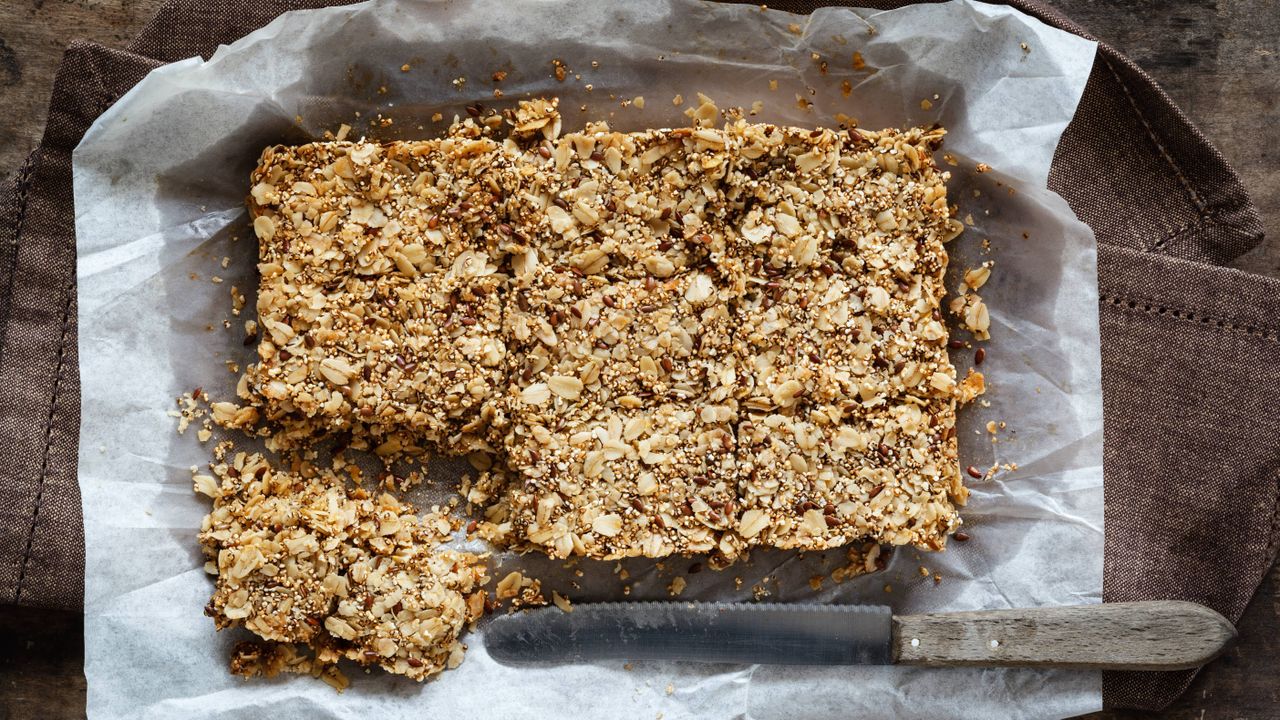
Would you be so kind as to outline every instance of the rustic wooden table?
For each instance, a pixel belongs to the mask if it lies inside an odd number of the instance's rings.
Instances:
[[[1056,5],[1104,40],[1126,52],[1157,79],[1240,172],[1264,216],[1269,240],[1234,263],[1241,269],[1280,277],[1280,174],[1271,169],[1280,154],[1280,16],[1274,0],[1234,0],[1226,4],[1201,0],[1055,0]],[[0,175],[14,172],[43,132],[48,93],[63,49],[71,39],[83,38],[118,47],[127,44],[163,0],[5,0],[0,3],[0,100],[7,109],[0,117]],[[84,716],[85,682],[82,672],[83,653],[80,615],[0,607],[0,720],[62,720]],[[1276,565],[1239,623],[1240,640],[1228,653],[1205,669],[1175,707],[1158,715],[1112,712],[1087,716],[1093,720],[1115,720],[1154,717],[1195,720],[1280,718],[1280,676],[1275,672],[1280,655],[1280,567]]]

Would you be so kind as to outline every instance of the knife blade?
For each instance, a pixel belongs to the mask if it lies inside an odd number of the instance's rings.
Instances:
[[[607,602],[573,606],[572,613],[550,607],[497,618],[485,630],[485,647],[498,662],[560,661],[575,662],[608,659],[643,660],[680,660],[753,664],[763,658],[780,665],[875,665],[890,661],[892,613],[888,607],[863,605],[782,605],[778,603],[678,602]]]
[[[484,628],[484,643],[491,657],[503,664],[579,663],[605,659],[668,660],[746,664],[829,665],[898,663],[931,666],[1039,666],[1147,670],[1174,670],[1198,667],[1218,655],[1235,636],[1234,626],[1215,611],[1193,603],[1174,601],[1142,602],[894,616],[888,606],[667,602],[625,602],[574,605],[570,613],[551,607],[496,618]]]
[[[485,629],[484,642],[490,655],[502,663],[540,662],[583,662],[598,659],[650,660],[655,659],[734,663],[768,662],[778,664],[836,665],[843,664],[883,664],[890,661],[891,609],[883,606],[755,604],[674,602],[626,602],[576,605],[567,613],[551,607],[497,618]]]

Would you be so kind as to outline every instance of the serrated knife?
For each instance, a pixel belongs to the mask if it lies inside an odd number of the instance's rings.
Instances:
[[[630,602],[573,605],[570,613],[551,607],[498,617],[484,629],[484,644],[491,657],[503,664],[578,663],[600,660],[673,660],[716,663],[813,665],[900,664],[931,666],[1027,666],[1143,670],[1177,670],[1197,667],[1216,657],[1237,634],[1231,623],[1213,610],[1194,603],[1175,601],[1141,602],[894,616],[888,606],[671,602]]]

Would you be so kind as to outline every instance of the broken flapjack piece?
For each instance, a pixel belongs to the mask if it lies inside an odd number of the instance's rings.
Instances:
[[[307,646],[320,664],[332,664],[342,657],[421,680],[460,663],[465,648],[458,640],[465,627],[483,615],[485,593],[480,587],[487,573],[481,557],[436,548],[453,528],[440,510],[419,518],[414,508],[388,494],[374,495],[359,487],[351,487],[329,470],[304,463],[288,470],[275,468],[261,455],[238,453],[212,465],[213,475],[196,475],[196,490],[213,498],[214,506],[202,525],[199,539],[208,561],[205,569],[215,576],[214,593],[206,609],[219,629],[242,626],[266,641]]]

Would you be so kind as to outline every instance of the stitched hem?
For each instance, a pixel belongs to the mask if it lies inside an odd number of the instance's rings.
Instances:
[[[5,312],[0,315],[0,364],[4,361],[5,353],[3,339],[6,335],[14,289],[16,282],[19,255],[25,222],[33,176],[40,159],[40,147],[36,147],[28,156],[15,179],[14,186],[14,198],[16,210],[12,228],[13,234],[8,248],[11,253],[8,264],[6,288],[0,299],[4,304]]]
[[[1206,205],[1192,186],[1178,163],[1160,140],[1135,99],[1129,87],[1106,56],[1102,54],[1102,59],[1120,86],[1135,114],[1146,130],[1148,137],[1161,155],[1173,170],[1176,176],[1193,204],[1202,216],[1207,213]]]
[[[47,417],[43,456],[32,519],[16,585],[14,604],[20,603],[25,577],[27,572],[37,530],[52,449],[51,442],[54,425],[57,415],[58,402],[63,380],[71,308],[75,294],[74,287],[69,286],[65,289],[67,296],[62,319],[62,331],[48,418]]]
[[[13,233],[11,244],[16,246],[20,242],[22,228],[24,223],[32,180],[40,155],[40,146],[30,152],[14,178],[13,187],[16,211],[16,215],[12,229]]]
[[[1215,221],[1219,213],[1225,212],[1227,208],[1216,208],[1211,210],[1207,210],[1182,225],[1171,230],[1144,250],[1148,253],[1162,253],[1169,242],[1174,240],[1186,232],[1204,224],[1209,221]]]
[[[1106,53],[1097,53],[1120,88],[1133,111],[1134,116],[1147,132],[1147,138],[1174,172],[1189,200],[1197,211],[1197,217],[1173,229],[1147,247],[1146,251],[1166,255],[1169,244],[1186,233],[1209,223],[1216,223],[1222,228],[1254,241],[1250,244],[1256,246],[1262,239],[1262,231],[1252,232],[1235,224],[1219,222],[1221,215],[1237,209],[1232,206],[1220,206],[1210,209],[1172,154],[1151,125],[1129,86]],[[1245,209],[1252,205],[1242,187]],[[1189,124],[1189,120],[1182,121]],[[1208,255],[1213,256],[1211,250]]]
[[[1221,216],[1240,210],[1235,207],[1218,207],[1208,209],[1205,213],[1170,231],[1143,251],[1152,254],[1166,254],[1170,244],[1185,237],[1194,237],[1192,230],[1198,231],[1210,226],[1214,226],[1224,231],[1249,241],[1249,248],[1256,247],[1265,235],[1261,230],[1251,232],[1235,223],[1221,221]],[[1199,251],[1214,264],[1222,263],[1223,265],[1243,252],[1231,252],[1230,246],[1225,248],[1220,244],[1216,243],[1210,246],[1202,246]],[[1215,254],[1215,250],[1220,252],[1226,250],[1226,257]]]
[[[1275,342],[1280,342],[1280,331],[1260,328],[1255,325],[1238,323],[1209,316],[1197,311],[1160,304],[1151,300],[1135,296],[1104,294],[1100,295],[1102,300],[1113,306],[1142,312],[1153,315],[1165,316],[1180,320],[1232,331]]]

